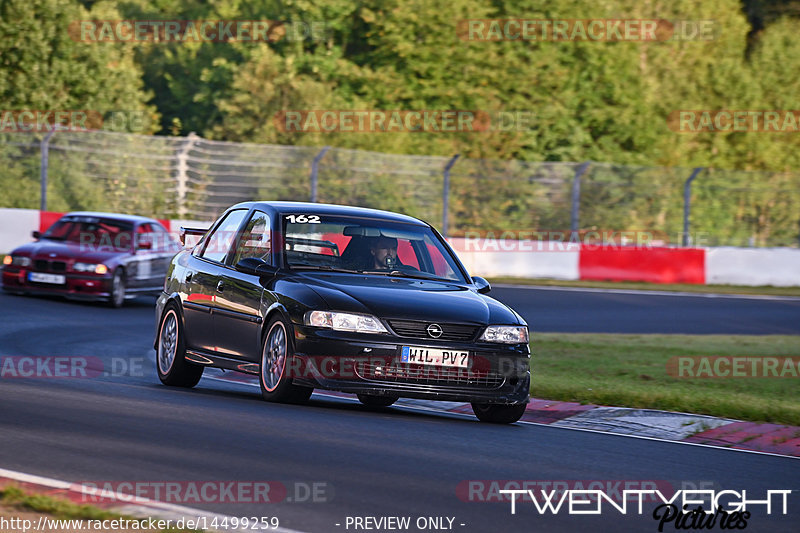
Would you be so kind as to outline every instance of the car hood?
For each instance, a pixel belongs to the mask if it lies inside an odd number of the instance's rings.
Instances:
[[[52,259],[65,260],[74,259],[86,262],[102,262],[130,253],[123,250],[115,250],[108,248],[101,248],[99,249],[78,243],[73,242],[42,239],[38,241],[24,245],[16,249],[11,253],[28,256],[34,259]]]
[[[503,304],[470,288],[454,283],[394,277],[313,272],[300,274],[305,283],[322,297],[332,310],[366,313],[383,318],[397,318],[449,323],[466,323],[479,325],[498,324],[525,324],[516,313]]]

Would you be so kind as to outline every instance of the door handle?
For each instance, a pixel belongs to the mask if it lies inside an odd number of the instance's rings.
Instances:
[[[224,281],[220,280],[217,285],[217,290],[218,292],[222,292],[224,289]]]

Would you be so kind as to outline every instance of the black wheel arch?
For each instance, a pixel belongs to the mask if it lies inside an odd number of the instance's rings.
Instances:
[[[261,340],[263,341],[267,333],[267,328],[268,326],[275,316],[279,316],[283,321],[287,328],[293,328],[294,324],[288,311],[284,305],[279,302],[275,302],[265,310],[263,320],[261,326]]]
[[[176,292],[170,294],[165,302],[157,321],[156,328],[156,335],[154,339],[154,349],[158,350],[158,333],[165,315],[170,304],[174,304],[177,310],[177,315],[180,322],[180,327],[185,329],[185,323],[182,302],[180,295]]]

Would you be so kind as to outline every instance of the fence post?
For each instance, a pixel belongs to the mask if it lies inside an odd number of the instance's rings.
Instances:
[[[56,124],[53,129],[48,132],[42,140],[40,144],[41,157],[40,166],[40,211],[47,211],[47,191],[49,162],[49,144],[51,139],[58,129],[58,125]]]
[[[587,161],[580,164],[576,170],[573,179],[571,195],[571,228],[570,241],[575,243],[578,236],[579,224],[580,199],[581,193],[580,187],[581,185],[581,178],[591,164],[591,161]]]
[[[195,132],[190,132],[183,146],[180,150],[177,156],[177,174],[176,178],[177,208],[178,218],[185,218],[187,212],[186,205],[186,200],[188,189],[188,155],[195,143],[199,138]]]
[[[693,169],[692,173],[685,182],[684,187],[684,215],[683,224],[682,247],[689,247],[690,214],[691,206],[691,185],[693,181],[704,168],[705,167],[697,167]]]
[[[321,150],[314,158],[312,162],[311,174],[310,177],[311,185],[310,202],[317,202],[318,190],[318,171],[319,163],[326,153],[330,150],[331,146],[324,146]]]
[[[448,215],[449,209],[450,171],[460,156],[460,154],[455,154],[446,165],[443,172],[443,198],[442,210],[443,208],[442,217],[442,234],[446,239],[448,236],[449,226],[449,219]]]

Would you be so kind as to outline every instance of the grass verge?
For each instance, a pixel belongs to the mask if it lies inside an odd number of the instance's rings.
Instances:
[[[88,505],[81,505],[61,499],[39,494],[30,494],[16,487],[11,486],[0,489],[0,517],[26,519],[37,525],[40,515],[51,519],[70,520],[94,520],[101,521],[106,520],[125,519],[146,524],[146,521]],[[171,528],[159,530],[152,530],[140,528],[133,528],[134,531],[160,531],[170,533],[195,533],[194,531]],[[72,531],[74,527],[66,526],[54,531]]]
[[[673,377],[667,373],[667,361],[674,356],[800,356],[800,336],[650,335],[594,334],[569,334],[544,333],[532,335],[532,395],[538,398],[613,406],[633,407],[685,412],[758,422],[770,422],[800,426],[800,377],[724,378],[697,378]]]
[[[500,277],[489,278],[490,284],[506,284],[592,288],[615,289],[623,289],[684,292],[726,294],[795,296],[800,297],[800,287],[751,286],[721,285],[673,284],[660,284],[644,282],[623,282],[541,279]]]

